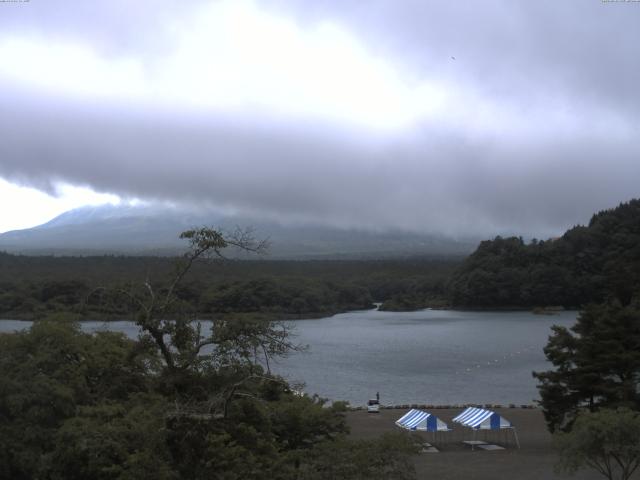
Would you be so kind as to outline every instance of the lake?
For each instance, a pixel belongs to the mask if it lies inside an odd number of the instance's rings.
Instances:
[[[572,326],[578,312],[561,312],[552,316],[535,315],[529,312],[480,312],[441,310],[426,310],[414,312],[385,312],[369,310],[346,313],[320,319],[292,321],[298,343],[309,345],[309,350],[278,361],[272,368],[292,382],[305,382],[305,392],[334,400],[347,400],[353,405],[362,405],[379,391],[382,404],[457,404],[462,403],[529,404],[539,397],[531,371],[550,369],[542,350],[554,325]],[[82,322],[82,329],[89,332],[104,329],[121,331],[132,337],[137,336],[137,328],[130,322]],[[29,322],[0,320],[0,331],[11,331],[27,327]]]

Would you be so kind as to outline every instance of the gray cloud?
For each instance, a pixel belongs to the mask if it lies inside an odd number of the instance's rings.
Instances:
[[[315,8],[303,0],[274,0],[266,3],[285,12],[295,12],[302,19],[311,23],[318,18],[338,18],[360,33],[371,47],[382,55],[401,60],[418,72],[451,71],[450,56],[456,57],[455,70],[468,82],[474,83],[487,95],[513,97],[520,103],[536,102],[554,94],[579,103],[605,103],[637,113],[640,103],[637,86],[640,82],[638,22],[640,18],[640,5],[621,2],[558,2],[554,0],[529,1],[525,0],[488,0],[480,2],[443,2],[418,0],[359,2],[344,2],[337,0],[314,2]]]
[[[469,5],[458,2],[391,1],[363,2],[308,2],[284,0],[262,3],[266,9],[295,17],[303,26],[330,19],[355,32],[373,53],[398,65],[417,80],[426,76],[461,86],[489,104],[510,112],[508,118],[485,117],[486,125],[466,121],[481,107],[470,103],[450,119],[419,123],[406,132],[380,134],[315,119],[295,119],[271,113],[180,112],[115,102],[72,100],[0,80],[0,176],[47,190],[58,179],[128,196],[227,207],[281,218],[371,228],[395,228],[460,235],[514,233],[542,237],[556,234],[575,223],[587,221],[591,213],[640,195],[640,68],[639,4],[610,4],[598,2],[477,2]],[[145,58],[161,55],[168,41],[162,32],[167,19],[179,13],[183,2],[99,2],[84,5],[76,2],[38,2],[0,17],[0,31],[50,38],[62,36],[93,45],[104,56],[132,54]]]

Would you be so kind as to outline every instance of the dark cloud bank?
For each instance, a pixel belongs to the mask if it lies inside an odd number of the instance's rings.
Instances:
[[[640,194],[640,4],[622,5],[593,2],[477,2],[470,6],[461,2],[319,2],[310,10],[306,1],[265,2],[263,8],[295,18],[304,26],[327,18],[351,29],[376,54],[411,69],[412,75],[450,79],[489,103],[504,105],[516,117],[488,119],[487,129],[465,121],[464,113],[439,123],[433,119],[417,122],[406,131],[383,134],[311,118],[302,119],[263,113],[182,112],[122,103],[66,99],[0,79],[0,177],[45,189],[60,180],[126,196],[229,208],[279,219],[375,229],[399,228],[413,231],[457,235],[520,234],[541,237],[556,235],[573,224],[587,222],[590,214]],[[25,14],[14,8],[3,20],[7,31],[53,37],[61,35],[91,44],[106,57],[127,52],[142,55],[162,55],[163,43],[150,41],[154,28],[177,7],[177,3],[131,3],[105,2],[91,8],[79,2],[48,2]],[[117,8],[130,11],[122,21]],[[508,122],[517,117],[517,129]]]

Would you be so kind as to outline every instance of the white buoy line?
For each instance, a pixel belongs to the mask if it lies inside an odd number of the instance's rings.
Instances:
[[[470,366],[466,367],[462,370],[456,370],[455,373],[457,375],[463,375],[470,374],[478,369],[483,368],[490,367],[499,366],[507,360],[518,356],[538,349],[538,346],[530,345],[519,350],[506,353],[502,355],[502,358],[496,358],[492,360],[486,361],[486,366],[484,364],[485,362],[479,363],[475,363]]]

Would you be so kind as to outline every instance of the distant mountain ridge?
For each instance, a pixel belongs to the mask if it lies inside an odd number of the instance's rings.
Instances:
[[[263,219],[216,213],[199,213],[167,207],[137,205],[104,205],[95,207],[84,207],[68,211],[46,223],[29,229],[11,231],[0,235],[0,249],[11,253],[67,255],[121,254],[142,255],[172,255],[184,249],[184,242],[178,238],[180,232],[193,227],[204,225],[230,230],[238,226],[255,228],[257,238],[268,238],[271,244],[270,253],[271,258],[356,258],[397,257],[419,255],[465,255],[471,253],[478,243],[476,239],[459,240],[440,235],[429,235],[398,231],[377,232],[304,224],[284,224]]]

